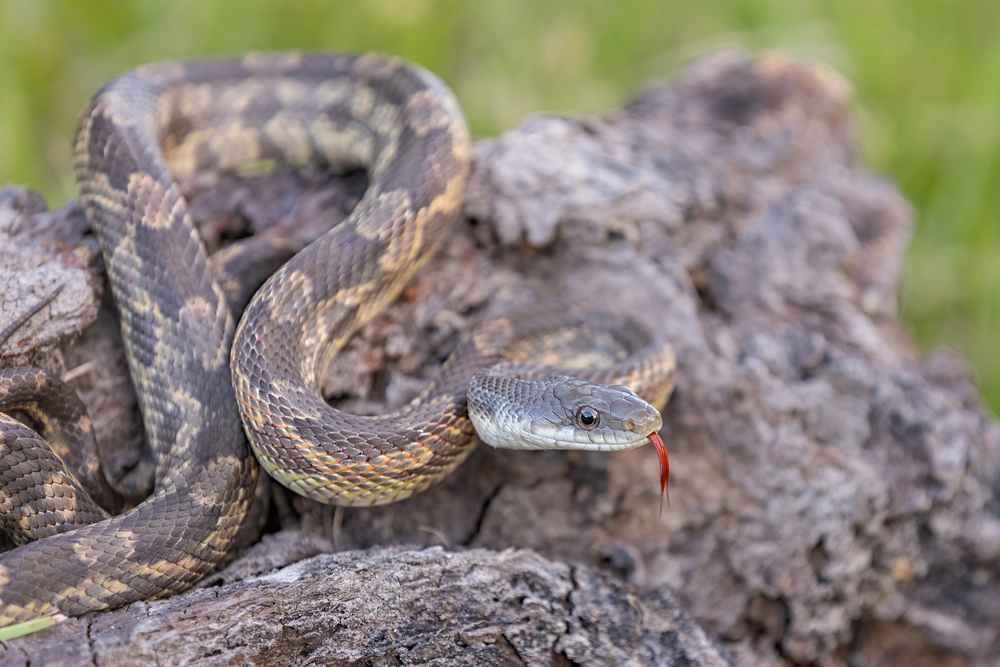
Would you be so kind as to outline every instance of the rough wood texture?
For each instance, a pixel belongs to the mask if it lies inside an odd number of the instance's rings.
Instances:
[[[84,619],[7,645],[10,661],[53,659],[80,645],[79,661],[121,665],[155,647],[160,662],[234,663],[273,660],[343,664],[603,664],[614,655],[643,664],[717,664],[721,659],[677,609],[670,594],[743,665],[986,665],[999,660],[1000,588],[996,573],[1000,551],[1000,430],[983,408],[960,358],[946,351],[921,358],[896,320],[898,281],[912,222],[910,208],[892,185],[869,175],[856,163],[847,85],[825,69],[773,54],[755,58],[725,51],[693,64],[672,85],[652,87],[627,109],[605,118],[533,118],[498,138],[477,143],[465,225],[398,303],[358,335],[327,374],[327,395],[353,410],[374,412],[398,406],[420,392],[463,332],[479,319],[556,298],[629,313],[668,332],[679,354],[680,376],[663,431],[672,462],[671,506],[658,521],[656,456],[650,448],[619,455],[478,451],[445,484],[397,506],[337,512],[270,487],[269,536],[202,588],[168,600]],[[290,235],[304,242],[351,209],[364,178],[284,172],[256,178],[208,177],[186,184],[211,249],[246,235]],[[106,302],[94,327],[54,352],[65,360],[101,359],[74,380],[100,425],[109,394],[120,427],[104,424],[98,434],[116,454],[108,474],[117,480],[142,453]],[[301,557],[344,549],[366,550],[324,555],[270,572]],[[399,544],[447,549],[399,551]]]
[[[26,188],[8,186],[0,189],[0,283],[3,287],[3,298],[0,302],[0,330],[46,296],[60,283],[64,287],[57,304],[47,309],[47,316],[40,315],[31,319],[0,346],[0,354],[5,358],[37,360],[52,350],[55,344],[92,324],[96,318],[98,303],[94,290],[98,287],[101,260],[96,238],[88,234],[86,222],[82,215],[65,215],[62,211],[48,212],[42,197]]]
[[[502,665],[605,664],[694,665],[717,667],[728,665],[720,651],[665,590],[642,598],[591,568],[572,568],[524,550],[497,552],[478,549],[451,554],[438,547],[417,551],[385,549],[322,555],[262,576],[216,588],[201,589],[164,601],[136,604],[123,611],[70,621],[47,632],[45,653],[21,642],[11,642],[0,656],[12,664],[43,656],[44,665],[222,664]]]

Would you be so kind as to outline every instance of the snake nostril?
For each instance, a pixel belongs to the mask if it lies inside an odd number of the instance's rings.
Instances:
[[[628,420],[626,424],[627,429],[630,431],[634,431],[636,426],[636,422],[632,420]]]

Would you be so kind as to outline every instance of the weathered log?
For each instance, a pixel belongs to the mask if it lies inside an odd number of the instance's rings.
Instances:
[[[464,225],[396,305],[357,335],[327,374],[325,392],[346,408],[371,412],[392,409],[418,394],[464,331],[483,318],[557,299],[627,313],[670,334],[681,364],[678,388],[664,415],[672,466],[671,505],[658,520],[656,456],[649,448],[619,455],[478,451],[444,484],[394,507],[335,511],[275,489],[266,530],[281,528],[201,588],[167,600],[95,615],[7,644],[9,661],[53,661],[60,655],[109,664],[149,661],[225,664],[265,661],[344,664],[597,664],[630,658],[637,664],[717,664],[724,659],[675,606],[682,606],[741,664],[988,664],[999,659],[1000,429],[983,408],[960,358],[946,351],[922,359],[897,321],[897,287],[912,222],[911,209],[893,186],[857,165],[847,86],[825,68],[773,53],[755,58],[726,51],[692,64],[674,83],[651,88],[629,107],[607,117],[534,117],[498,138],[478,142]],[[365,179],[285,171],[244,181],[228,176],[204,177],[185,186],[211,249],[245,234],[291,235],[303,243],[350,210]],[[105,448],[116,453],[108,474],[118,480],[138,459],[142,440],[132,405],[107,302],[94,325],[44,358],[67,371],[90,358],[102,361],[71,380],[93,412]],[[100,423],[109,392],[116,392],[117,426]],[[0,205],[32,219],[78,213],[23,211],[0,195]],[[306,555],[311,559],[270,572]]]
[[[377,548],[366,551],[321,555],[267,574],[217,588],[202,588],[167,600],[133,604],[128,609],[68,621],[32,641],[11,641],[0,655],[7,663],[43,661],[45,665],[219,664],[264,664],[399,665],[444,664],[492,665],[607,664],[691,665],[722,667],[728,664],[720,650],[665,590],[642,597],[590,568],[566,566],[525,550],[448,552],[436,547],[417,551]],[[300,536],[282,534],[261,544],[280,548],[287,539]]]

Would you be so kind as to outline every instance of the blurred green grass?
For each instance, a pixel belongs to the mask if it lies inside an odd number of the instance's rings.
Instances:
[[[350,3],[315,0],[0,0],[0,182],[26,183],[42,191],[54,206],[76,195],[70,169],[70,142],[77,115],[89,95],[114,74],[139,64],[165,58],[279,48],[378,50],[416,60],[441,75],[455,90],[477,135],[493,135],[516,124],[526,114],[541,110],[600,112],[621,104],[644,80],[669,76],[688,59],[723,44],[740,44],[750,49],[785,48],[827,61],[856,85],[858,125],[866,164],[896,180],[919,211],[918,227],[909,257],[902,298],[903,314],[923,348],[946,342],[964,352],[992,409],[1000,410],[1000,103],[1000,3],[989,0],[569,0],[358,0]]]

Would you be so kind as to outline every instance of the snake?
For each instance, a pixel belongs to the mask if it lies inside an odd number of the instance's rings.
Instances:
[[[11,516],[2,523],[18,546],[0,554],[0,627],[46,616],[56,620],[183,591],[224,560],[252,499],[258,467],[300,495],[335,505],[368,506],[398,501],[438,483],[468,456],[480,438],[495,447],[622,450],[653,442],[662,450],[660,406],[672,391],[675,362],[670,345],[627,324],[617,331],[627,356],[608,368],[584,369],[520,358],[520,339],[585,330],[587,306],[488,320],[460,343],[429,387],[408,405],[386,416],[359,416],[336,410],[322,398],[321,373],[355,332],[387,308],[448,237],[459,217],[470,168],[470,135],[456,98],[438,78],[417,65],[389,56],[285,52],[216,60],[167,62],[139,67],[110,81],[91,98],[80,118],[74,145],[74,169],[86,218],[99,238],[155,471],[155,490],[146,500],[122,513],[109,515],[106,481],[81,483],[57,466],[65,457],[94,474],[100,464],[66,443],[93,439],[90,422],[59,382],[34,369],[19,367],[0,372],[0,410],[20,410],[33,418],[38,432],[4,415],[0,422],[0,502]],[[190,214],[178,179],[205,170],[236,171],[308,163],[369,172],[369,187],[349,217],[296,254],[265,282],[241,315],[232,312]]]

